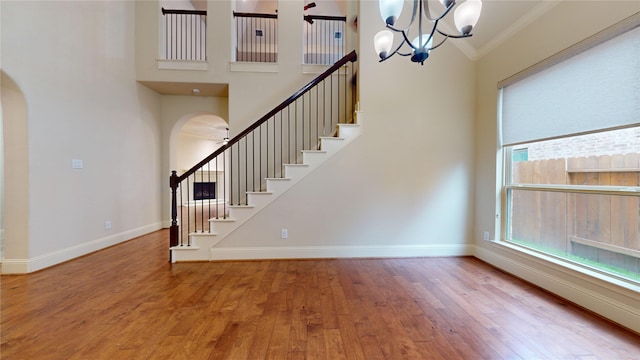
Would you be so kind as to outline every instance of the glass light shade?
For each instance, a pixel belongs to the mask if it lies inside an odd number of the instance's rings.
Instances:
[[[393,33],[389,30],[382,30],[375,35],[374,40],[374,45],[376,52],[380,57],[382,59],[386,58],[390,52],[392,47],[393,41]]]
[[[402,11],[403,5],[404,0],[379,0],[379,9],[381,17],[385,24],[394,25],[395,21],[399,18]]]
[[[454,14],[454,20],[457,28],[461,34],[466,35],[470,34],[471,31],[478,21],[481,13],[482,7],[482,0],[468,0],[457,7]]]
[[[412,45],[418,49],[414,49],[413,54],[411,57],[411,62],[423,63],[429,56],[431,50],[433,39],[429,34],[422,34],[421,38],[420,35],[412,41]]]
[[[423,34],[422,37],[422,45],[420,45],[420,36],[418,36],[412,41],[412,45],[416,47],[417,48],[423,48],[430,49],[432,46],[433,41],[433,37],[429,38],[429,34]]]
[[[454,0],[439,0],[440,4],[441,2],[442,4],[445,8],[449,6],[450,3],[454,2]]]

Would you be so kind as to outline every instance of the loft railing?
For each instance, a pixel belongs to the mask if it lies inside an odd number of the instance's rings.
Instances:
[[[233,16],[235,20],[236,36],[236,62],[255,62],[272,63],[277,62],[277,36],[278,14],[249,13],[237,12],[233,11]]]
[[[189,234],[195,232],[210,232],[209,219],[227,219],[229,207],[247,205],[246,193],[263,191],[263,179],[282,177],[284,164],[297,164],[301,150],[319,149],[320,136],[333,136],[337,123],[349,123],[354,110],[356,92],[355,84],[348,75],[354,75],[354,63],[357,59],[356,51],[352,51],[320,75],[189,170],[180,175],[174,170],[170,176],[171,198],[171,213],[170,246],[191,246]]]
[[[304,15],[304,64],[319,64],[324,65],[333,63],[344,56],[345,52],[345,31],[346,17],[340,16]]]
[[[162,8],[162,13],[164,17],[164,60],[175,60],[206,61],[206,25],[207,12],[194,10],[173,10]]]
[[[277,62],[278,48],[277,36],[278,14],[273,14],[233,12],[235,21],[236,47],[236,62],[255,62],[270,63]],[[342,16],[304,15],[304,64],[316,64],[329,65],[334,63],[345,55],[345,31],[346,17]]]

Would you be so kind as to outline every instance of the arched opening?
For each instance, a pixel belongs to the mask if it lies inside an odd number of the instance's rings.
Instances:
[[[177,171],[178,176],[182,174],[198,163],[219,148],[224,145],[225,138],[229,136],[228,123],[221,117],[208,113],[192,113],[183,116],[175,124],[172,129],[169,140],[170,160],[170,169]],[[223,188],[219,186],[225,179],[227,172],[223,165],[212,168],[207,173],[188,179],[186,191],[182,192],[178,199],[178,212],[191,214],[188,218],[195,222],[198,216],[203,216],[202,206],[205,206],[203,200],[207,202],[208,207],[207,214],[211,218],[211,204],[217,204],[219,198],[225,199],[226,195],[220,197]],[[202,190],[199,198],[196,189],[196,185],[206,189],[207,197],[201,195],[206,191]],[[188,236],[188,226],[181,227],[183,232],[182,237]],[[207,227],[209,223],[203,222]]]
[[[2,172],[0,189],[1,193],[0,200],[0,247],[2,247],[2,273],[25,273],[29,271],[28,265],[29,251],[29,172],[27,112],[27,107],[24,94],[14,80],[3,71],[0,71],[0,106],[1,110],[0,125],[2,129],[2,144],[0,148],[2,152],[2,162],[0,166]]]
[[[192,113],[183,116],[176,122],[171,131],[169,148],[170,152],[170,169],[178,171],[178,176],[223,145],[222,142],[227,134],[228,125],[227,121],[216,115],[208,113]]]

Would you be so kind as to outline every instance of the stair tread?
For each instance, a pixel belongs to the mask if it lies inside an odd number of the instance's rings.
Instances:
[[[284,166],[299,167],[307,167],[310,165],[306,164],[284,164]]]
[[[220,222],[235,222],[236,220],[237,219],[229,218],[221,218],[215,219],[217,218],[211,218],[213,219],[209,219],[209,221]]]
[[[253,205],[230,205],[227,207],[232,208],[240,209],[244,208],[249,209],[256,207]]]
[[[322,140],[330,140],[343,141],[346,139],[342,137],[334,137],[328,136],[326,137],[318,137]]]
[[[272,192],[260,191],[247,191],[246,194],[255,194],[266,195],[270,195],[274,194]]]
[[[190,236],[207,236],[209,235],[216,236],[219,234],[215,232],[193,232],[188,235]]]
[[[200,247],[196,245],[181,245],[183,246],[178,245],[176,246],[170,247],[170,250],[196,250],[200,249]]]
[[[265,178],[265,180],[278,181],[289,181],[292,179],[290,178]]]

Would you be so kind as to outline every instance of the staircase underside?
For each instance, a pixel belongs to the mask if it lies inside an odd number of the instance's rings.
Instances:
[[[355,124],[338,124],[337,137],[320,137],[320,150],[302,150],[302,164],[284,164],[284,178],[265,178],[266,184],[266,191],[254,192],[247,192],[247,205],[237,206],[227,206],[229,215],[225,218],[209,219],[209,231],[195,232],[188,235],[190,240],[188,244],[171,247],[171,262],[215,261],[213,254],[216,245],[266,207],[273,201],[293,187],[299,181],[311,173],[327,160],[347,146],[351,141],[361,134],[361,121],[359,112],[355,112]]]

